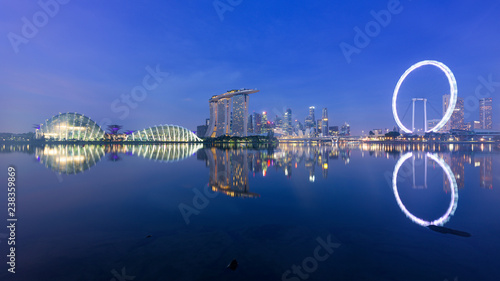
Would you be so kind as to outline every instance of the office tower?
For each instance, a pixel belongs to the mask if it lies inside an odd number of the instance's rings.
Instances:
[[[253,129],[253,116],[252,114],[248,116],[248,127],[247,132],[248,134],[252,134],[254,132]]]
[[[220,95],[215,95],[209,99],[210,117],[210,122],[205,137],[216,137],[224,135],[231,135],[231,128],[236,136],[246,136],[248,128],[247,129],[248,103],[249,99],[248,95],[254,93],[258,92],[258,90],[240,89],[242,90],[232,90]]]
[[[314,128],[315,126],[315,115],[314,110],[315,112],[315,108],[316,107],[312,106],[310,107],[309,108],[309,114],[305,119],[305,124],[306,128]]]
[[[481,129],[482,127],[482,125],[480,121],[471,121],[472,125],[472,129]]]
[[[292,118],[292,113],[291,109],[287,109],[284,115],[284,130],[287,134],[291,135],[293,133]]]
[[[205,136],[208,129],[208,125],[201,125],[197,126],[197,128],[196,135],[201,138],[203,138]]]
[[[479,100],[480,119],[479,119],[481,127],[481,129],[485,129],[491,130],[492,128],[492,98],[483,98]]]
[[[458,129],[462,130],[465,129],[464,118],[464,102],[463,98],[458,97],[457,100],[455,107],[450,119],[445,125],[442,130],[444,131],[448,131],[454,129]],[[446,111],[447,110],[450,103],[450,95],[443,95],[443,116],[445,115]]]
[[[429,130],[435,127],[441,120],[442,119],[429,119],[431,120],[427,120],[427,127]]]
[[[254,134],[260,134],[262,129],[262,115],[254,112],[253,115],[253,126]]]
[[[322,119],[318,119],[316,123],[316,130],[318,137],[321,133],[322,135]]]
[[[267,112],[263,112],[262,115],[262,124],[261,133],[267,133],[269,129],[268,119],[267,116]]]
[[[283,129],[283,118],[282,118],[277,115],[276,115],[274,123],[275,123],[275,127],[278,129]]]
[[[300,121],[296,120],[295,121],[295,130],[293,131],[300,132],[298,131],[303,131],[304,128],[303,127],[302,123]]]
[[[339,127],[337,126],[330,126],[329,129],[329,134],[332,136],[337,136],[339,133]]]
[[[346,122],[345,121],[344,125],[342,125],[340,133],[340,135],[345,136],[350,136],[350,125]]]
[[[323,108],[322,113],[322,134],[323,136],[327,136],[329,135],[328,128],[328,113],[327,108]]]

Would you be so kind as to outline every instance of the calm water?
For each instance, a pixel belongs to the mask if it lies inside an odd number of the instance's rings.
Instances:
[[[17,171],[16,275],[7,272],[6,257],[8,253],[5,226],[0,229],[1,272],[0,280],[353,280],[500,280],[500,172],[500,150],[497,145],[460,146],[456,145],[428,146],[384,145],[319,146],[283,145],[272,150],[203,148],[199,145],[106,146],[54,146],[36,147],[6,145],[0,149],[1,179],[5,189],[0,194],[3,224],[7,225],[7,166],[13,164]],[[235,258],[239,265],[234,272],[225,268]]]

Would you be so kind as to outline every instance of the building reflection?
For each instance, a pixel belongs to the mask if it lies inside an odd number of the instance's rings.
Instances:
[[[108,160],[113,161],[118,161],[122,159],[122,155],[134,155],[160,162],[174,162],[183,160],[195,154],[199,149],[203,147],[201,144],[189,143],[180,143],[176,144],[168,144],[128,145],[119,144],[105,145],[58,145],[50,146],[50,145],[35,147],[34,153],[37,160],[48,168],[59,173],[70,174],[77,174],[86,171],[96,164],[106,155]],[[12,151],[30,152],[30,148],[25,148],[13,147]]]
[[[492,162],[492,156],[486,155],[482,155],[484,156],[476,157],[475,162],[475,163],[479,163],[478,164],[480,175],[480,182],[479,184],[481,188],[493,189],[493,183]]]
[[[293,174],[293,170],[303,166],[308,172],[309,181],[313,183],[316,179],[316,172],[321,171],[322,178],[327,178],[331,160],[343,161],[345,165],[349,164],[351,152],[351,149],[341,149],[335,146],[320,146],[285,144],[274,149],[262,150],[256,150],[241,148],[232,149],[208,148],[201,150],[197,153],[197,159],[205,161],[210,170],[210,175],[209,177],[210,185],[214,191],[222,192],[230,196],[249,197],[255,197],[255,194],[249,192],[248,181],[248,177],[251,173],[253,176],[260,175],[266,177],[268,172],[272,169],[277,172],[282,172],[286,177],[291,178]]]
[[[123,145],[121,152],[127,154],[136,155],[148,159],[161,162],[174,162],[183,160],[192,156],[200,149],[204,146],[198,143],[176,143],[174,144],[169,144],[135,145]]]
[[[35,147],[35,156],[37,160],[46,167],[58,173],[71,174],[75,174],[82,173],[98,163],[105,154],[105,149],[103,146],[95,145],[87,145],[83,146],[79,145],[58,145],[56,146],[51,146]]]
[[[198,153],[198,159],[205,160],[207,165],[209,168],[209,185],[214,192],[219,192],[232,197],[242,197],[251,198],[260,197],[260,194],[249,192],[249,182],[248,178],[249,174],[249,151],[245,149],[227,149],[207,148],[202,150],[204,153]]]
[[[459,190],[464,188],[465,184],[465,164],[470,162],[471,156],[466,154],[454,152],[449,152],[451,153],[446,153],[442,155],[443,160],[448,164],[456,180],[457,186]],[[449,182],[445,173],[443,173],[443,187],[446,192],[450,191],[451,189]]]

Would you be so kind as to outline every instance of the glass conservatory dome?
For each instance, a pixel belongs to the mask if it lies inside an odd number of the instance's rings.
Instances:
[[[104,137],[105,131],[92,120],[90,118],[78,113],[63,113],[54,116],[47,120],[36,129],[36,138],[45,138],[45,140],[64,141],[71,140],[92,141],[96,141],[100,140]]]

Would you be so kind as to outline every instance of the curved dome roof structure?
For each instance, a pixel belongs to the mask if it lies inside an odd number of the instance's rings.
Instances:
[[[54,116],[51,118],[46,120],[37,130],[37,138],[42,138],[43,136],[46,140],[63,141],[71,140],[92,141],[100,140],[104,137],[105,131],[90,118],[78,113],[63,113]]]
[[[135,141],[161,142],[200,142],[203,141],[199,138],[192,132],[186,128],[175,125],[160,125],[133,132],[128,138],[128,140]]]

